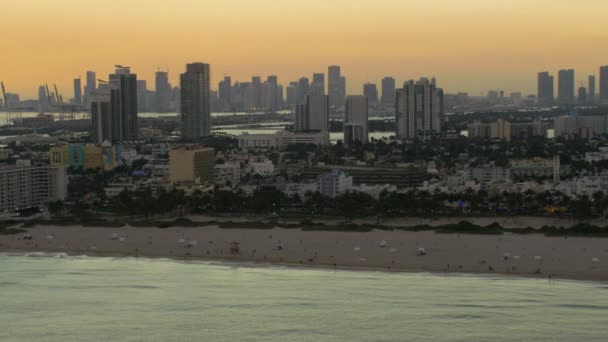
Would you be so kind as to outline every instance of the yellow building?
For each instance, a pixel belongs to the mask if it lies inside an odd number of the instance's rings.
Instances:
[[[51,147],[49,152],[50,162],[51,165],[68,165],[69,163],[69,149],[68,145],[64,145],[60,146],[55,146]]]
[[[172,183],[185,182],[192,182],[200,184],[206,183],[213,185],[215,160],[215,155],[212,148],[194,147],[184,147],[186,148],[174,149],[169,152],[170,166],[170,179]]]
[[[84,149],[85,154],[85,158],[84,169],[103,169],[102,148],[99,146],[86,146]]]

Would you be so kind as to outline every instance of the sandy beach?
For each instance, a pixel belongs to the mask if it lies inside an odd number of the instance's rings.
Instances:
[[[268,263],[315,267],[355,269],[371,269],[388,271],[488,273],[588,280],[608,281],[608,239],[597,238],[547,237],[539,234],[529,235],[504,234],[500,236],[488,235],[440,234],[431,232],[376,231],[366,233],[305,231],[294,229],[255,230],[251,229],[222,229],[215,227],[189,228],[141,228],[125,227],[119,228],[67,226],[63,227],[42,226],[28,229],[33,240],[23,240],[23,234],[0,236],[0,252],[61,252],[74,255],[164,257],[186,260],[194,259]],[[424,248],[427,254],[423,256],[416,255],[419,248]]]

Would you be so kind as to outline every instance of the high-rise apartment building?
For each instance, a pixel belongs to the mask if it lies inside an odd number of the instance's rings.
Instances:
[[[341,74],[341,70],[340,66],[334,66],[328,66],[328,93],[330,100],[330,104],[332,108],[337,109],[344,105],[345,98],[346,94],[346,80]]]
[[[554,101],[554,77],[549,74],[549,72],[539,72],[538,75],[538,87],[537,98],[538,104],[543,106],[552,105]]]
[[[210,95],[210,68],[209,64],[199,63],[193,63],[186,66],[186,72],[180,75],[181,103],[182,133],[182,137],[186,139],[195,139],[210,135],[210,116],[211,112]]]
[[[23,163],[21,164],[0,166],[0,212],[11,211],[41,206],[51,201],[61,200],[65,200],[67,189],[67,183],[66,168],[62,166],[52,166],[48,165],[34,166],[29,163]]]
[[[345,106],[344,131],[344,142],[347,147],[357,141],[364,143],[368,143],[368,97],[359,95],[357,96],[347,96]]]
[[[421,138],[426,139],[431,136],[441,133],[441,126],[444,114],[443,97],[443,89],[437,88],[435,79],[430,80],[426,78],[422,78],[418,81],[411,80],[405,83],[403,88],[396,91],[396,121],[397,127],[396,134],[398,139],[408,139]]]
[[[109,83],[105,86],[95,91],[90,95],[89,104],[91,112],[93,134],[93,138],[96,143],[100,144],[107,140],[112,143],[131,141],[136,141],[138,138],[138,111],[137,78],[135,74],[131,74],[129,67],[117,67],[115,73],[109,75]]]
[[[39,112],[43,113],[48,111],[50,110],[50,106],[49,99],[46,93],[46,88],[44,85],[40,85],[42,86],[39,86],[38,95],[39,108]]]
[[[118,66],[114,74],[109,74],[109,82],[111,90],[112,100],[112,110],[117,112],[119,118],[118,122],[113,121],[112,126],[118,130],[118,135],[119,139],[112,142],[133,141],[138,140],[138,118],[137,85],[137,78],[136,74],[132,74],[129,67],[124,67]],[[118,95],[118,99],[114,98]]]
[[[572,68],[567,70],[560,70],[558,74],[558,103],[562,105],[572,105],[576,103],[575,98],[575,72]]]
[[[81,79],[79,78],[77,78],[73,80],[74,94],[74,103],[77,104],[82,104],[82,92]]]
[[[382,80],[382,95],[381,102],[384,107],[391,107],[395,105],[395,94],[396,86],[395,79],[391,77],[384,77]]]
[[[608,105],[608,65],[600,67],[599,84],[599,100],[600,104],[604,105]]]
[[[308,95],[306,98],[306,103],[302,104],[296,105],[295,117],[294,120],[295,130],[299,132],[308,131],[316,131],[329,132],[329,97],[326,95]]]
[[[378,104],[378,93],[376,84],[370,83],[365,83],[363,86],[363,93],[365,97],[366,97],[368,101],[368,105],[372,107],[376,107]]]

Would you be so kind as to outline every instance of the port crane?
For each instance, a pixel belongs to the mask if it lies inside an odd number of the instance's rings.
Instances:
[[[6,123],[9,124],[14,123],[12,124],[20,123],[22,118],[21,111],[21,107],[20,109],[18,104],[15,108],[11,108],[8,99],[4,83],[0,81],[0,85],[2,92],[3,99],[6,115]]]

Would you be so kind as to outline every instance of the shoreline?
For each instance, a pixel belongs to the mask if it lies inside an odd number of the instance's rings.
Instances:
[[[587,280],[598,281],[608,281],[608,248],[604,239],[585,237],[546,237],[540,234],[524,235],[506,233],[501,235],[440,234],[430,231],[382,231],[360,232],[306,231],[295,229],[223,229],[216,227],[188,228],[184,227],[159,228],[149,227],[125,227],[37,226],[26,230],[33,240],[23,240],[23,234],[0,236],[0,252],[41,252],[96,256],[166,258],[177,260],[194,260],[226,262],[245,262],[292,267],[307,267],[350,270],[365,270],[391,272],[415,272],[489,274],[510,275],[543,278]],[[427,256],[416,256],[417,248],[425,248]],[[239,243],[239,253],[230,254],[235,242]]]
[[[608,284],[608,279],[564,278],[543,276],[535,274],[527,274],[491,272],[478,272],[430,271],[399,269],[388,269],[372,267],[358,267],[340,266],[334,267],[330,265],[315,264],[301,264],[270,262],[248,261],[237,261],[229,259],[215,259],[195,258],[186,260],[178,258],[169,257],[134,256],[126,255],[99,253],[95,255],[83,254],[76,254],[65,252],[31,251],[17,250],[5,250],[0,252],[0,256],[15,257],[46,258],[55,258],[59,255],[65,255],[66,257],[87,259],[94,258],[131,259],[137,260],[140,259],[159,261],[166,261],[178,263],[189,263],[205,265],[231,267],[254,268],[287,268],[297,270],[316,270],[330,272],[361,272],[395,274],[426,274],[430,276],[452,276],[456,277],[461,276],[465,277],[496,278],[508,280],[511,279],[526,279],[547,280],[552,282],[557,281],[594,283]],[[30,254],[41,254],[36,256],[28,255]]]

